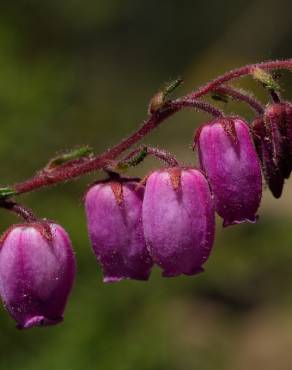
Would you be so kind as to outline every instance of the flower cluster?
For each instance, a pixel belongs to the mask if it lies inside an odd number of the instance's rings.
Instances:
[[[33,178],[12,187],[0,188],[0,206],[12,211],[24,219],[24,223],[14,225],[5,232],[0,240],[0,294],[5,306],[20,328],[49,325],[62,321],[64,309],[75,279],[76,265],[74,254],[69,237],[62,227],[51,221],[37,219],[30,210],[15,202],[11,197],[26,192],[67,180],[98,169],[106,171],[108,177],[91,185],[87,191],[84,199],[89,235],[96,258],[102,269],[105,282],[115,282],[125,279],[148,280],[154,263],[161,268],[163,276],[193,275],[201,272],[212,250],[215,237],[215,212],[222,218],[224,227],[245,222],[256,222],[262,194],[262,174],[267,185],[276,198],[281,196],[285,179],[289,178],[292,168],[292,104],[281,99],[277,90],[277,85],[265,69],[286,67],[292,70],[292,61],[275,61],[256,65],[246,66],[226,74],[185,97],[174,100],[166,100],[167,95],[180,84],[180,79],[168,85],[151,99],[149,110],[150,117],[137,132],[96,158],[87,147],[78,149],[51,160],[46,167]],[[198,157],[198,167],[181,165],[170,153],[149,146],[135,149],[122,159],[117,157],[171,115],[185,107],[192,107],[213,114],[213,119],[203,124],[196,130],[193,147]],[[226,116],[216,107],[197,99],[210,91],[225,99],[229,97],[248,103],[257,113],[251,125],[239,116]],[[272,102],[264,107],[248,94],[222,83],[245,74],[251,74],[271,92]],[[143,180],[122,176],[121,172],[139,164],[149,154],[165,161],[167,165],[148,174]]]

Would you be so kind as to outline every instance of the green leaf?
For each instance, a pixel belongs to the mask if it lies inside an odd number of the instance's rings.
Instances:
[[[171,81],[164,84],[164,86],[156,93],[154,95],[151,99],[149,104],[149,108],[148,110],[150,114],[152,114],[156,112],[161,108],[163,107],[166,97],[172,93],[175,89],[181,85],[183,81],[180,77],[176,79]]]
[[[141,150],[136,156],[129,160],[125,162],[122,162],[118,163],[117,167],[117,171],[118,170],[124,171],[131,167],[137,166],[139,164],[145,159],[148,153],[147,148],[147,146],[144,146]]]
[[[2,198],[12,196],[16,194],[17,194],[16,190],[13,189],[8,187],[2,187],[4,188],[0,188],[0,198]]]
[[[82,158],[91,156],[93,153],[93,149],[87,146],[83,146],[85,147],[80,147],[72,150],[68,152],[54,158],[47,164],[46,169],[47,170],[51,170],[70,161]]]

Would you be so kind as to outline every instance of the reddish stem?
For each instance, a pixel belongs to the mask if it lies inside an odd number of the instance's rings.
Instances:
[[[161,160],[162,160],[168,164],[169,166],[174,167],[179,166],[179,163],[175,157],[171,154],[166,151],[154,147],[148,146],[147,147],[147,152],[151,155],[152,155]]]
[[[179,166],[179,162],[177,160],[173,155],[166,151],[155,147],[149,146],[147,144],[146,148],[148,156],[149,155],[151,155],[161,160],[162,160],[170,166],[173,167]],[[143,146],[135,149],[126,156],[122,161],[122,162],[126,162],[130,159],[132,158],[143,150]]]
[[[292,59],[286,59],[288,60],[276,61],[270,61],[252,64],[247,65],[233,70],[226,73],[218,77],[212,81],[200,87],[194,92],[192,92],[185,97],[190,98],[196,99],[202,96],[207,94],[208,92],[213,90],[220,85],[232,80],[252,73],[255,68],[260,68],[265,70],[284,69],[292,70]]]
[[[99,156],[89,160],[85,163],[78,165],[74,165],[63,168],[57,168],[48,174],[44,172],[40,172],[40,174],[21,183],[17,184],[13,187],[18,194],[26,193],[43,187],[67,181],[93,171],[104,168],[114,159],[118,157],[121,153],[129,148],[134,144],[141,139],[161,123],[165,119],[179,109],[177,108],[169,108],[158,112],[157,112],[151,116],[148,120],[144,122],[140,129],[130,136],[122,141],[111,149],[106,151]]]
[[[183,108],[183,102],[174,102],[174,104],[167,102],[167,106],[151,115],[149,119],[143,123],[143,124],[134,134],[123,140],[117,145],[101,154],[101,155],[92,159],[88,159],[85,163],[79,164],[75,164],[57,167],[55,170],[49,173],[41,172],[36,176],[25,181],[17,184],[13,187],[19,195],[20,194],[30,192],[46,186],[48,186],[67,181],[85,174],[105,167],[112,162],[111,160],[115,159],[123,152],[139,141],[168,117]],[[207,103],[199,102],[197,105],[195,99],[187,99],[186,104],[188,106],[194,106],[198,109],[206,110],[209,114],[210,107]],[[217,108],[213,108],[214,112]]]
[[[190,107],[194,108],[199,111],[203,111],[207,113],[212,115],[214,117],[224,117],[224,113],[221,110],[206,102],[195,99],[187,98],[179,98],[181,99],[177,99],[170,102],[172,107],[173,107],[177,106],[180,110],[184,107]]]
[[[105,167],[108,161],[115,159],[123,152],[128,149],[134,144],[139,141],[166,119],[178,111],[184,106],[190,106],[187,102],[196,102],[198,98],[203,96],[214,90],[219,86],[229,81],[243,76],[252,73],[255,68],[261,68],[265,70],[282,69],[292,69],[292,59],[287,60],[264,62],[245,66],[226,73],[201,87],[196,91],[190,93],[184,97],[175,101],[170,101],[158,111],[152,114],[148,120],[144,121],[143,125],[134,133],[110,149],[98,156],[83,163],[57,169],[49,174],[40,173],[34,177],[23,182],[15,185],[14,188],[19,194],[36,190],[42,187],[51,185],[69,180]]]
[[[245,102],[246,103],[258,114],[263,114],[264,110],[264,108],[262,104],[257,100],[253,97],[247,93],[233,87],[225,85],[222,85],[213,90],[215,91],[213,92],[217,93],[230,96],[232,99]]]
[[[4,198],[0,202],[0,207],[4,208],[12,212],[23,219],[25,222],[29,222],[29,223],[38,221],[37,220],[37,218],[30,209],[27,208],[22,205],[17,203],[13,200]]]

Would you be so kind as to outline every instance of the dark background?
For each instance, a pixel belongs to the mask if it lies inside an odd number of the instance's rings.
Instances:
[[[292,56],[292,3],[288,0],[167,1],[61,0],[0,1],[0,164],[2,185],[11,184],[29,177],[44,165],[50,157],[63,150],[81,144],[88,144],[101,152],[135,129],[145,117],[148,100],[163,82],[180,75],[186,81],[178,93],[183,94],[224,71],[247,63]],[[219,219],[214,252],[206,265],[206,272],[198,276],[163,279],[155,268],[148,283],[129,281],[105,286],[88,241],[82,195],[87,184],[101,175],[95,174],[76,181],[20,197],[21,201],[34,209],[39,216],[54,219],[64,226],[71,236],[78,262],[77,280],[66,310],[64,324],[49,328],[17,331],[14,323],[2,308],[0,315],[0,368],[4,370],[92,370],[247,370],[292,370],[292,185],[288,181],[282,198],[276,201],[265,191],[258,224],[234,226],[223,230]],[[177,114],[146,140],[172,151],[187,163],[195,163],[194,154],[190,149],[194,128],[207,119],[206,115],[189,112]],[[263,101],[267,101],[267,93],[254,82],[245,78],[240,86],[252,88]],[[253,114],[241,104],[226,105],[221,108],[240,113],[250,120]],[[290,73],[283,73],[281,82],[286,98],[292,97]],[[2,209],[1,214],[1,232],[17,219]],[[159,163],[149,160],[131,173],[141,176]]]

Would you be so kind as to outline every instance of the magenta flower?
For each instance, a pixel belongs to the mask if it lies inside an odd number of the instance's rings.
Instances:
[[[6,232],[1,240],[0,259],[0,293],[5,306],[11,315],[18,322],[18,328],[29,328],[34,326],[53,325],[61,321],[67,299],[72,287],[75,275],[75,258],[71,247],[71,243],[67,234],[61,226],[54,224],[46,224],[36,223],[34,224],[15,225]]]
[[[143,207],[143,216],[144,232],[148,248],[154,260],[163,270],[162,275],[166,277],[173,277],[181,274],[192,275],[202,271],[202,266],[206,261],[211,251],[214,239],[215,228],[214,211],[212,199],[208,183],[204,176],[200,171],[193,169],[170,168],[154,172],[148,178],[146,185]]]
[[[203,125],[199,131],[196,140],[198,147],[200,164],[208,179],[214,196],[216,212],[223,218],[223,225],[226,226],[239,223],[246,221],[252,222],[256,222],[256,213],[260,204],[262,192],[262,186],[260,165],[249,131],[248,125],[241,118],[231,118],[223,119],[216,119],[207,124]]]
[[[136,181],[125,182],[121,181],[112,181],[103,183],[99,183],[91,187],[86,196],[85,202],[89,234],[96,257],[102,267],[104,276],[104,282],[113,282],[126,279],[148,280],[152,265],[152,261],[146,247],[143,231],[142,218],[141,214],[142,210],[142,203],[144,191],[144,187],[139,187]]]

